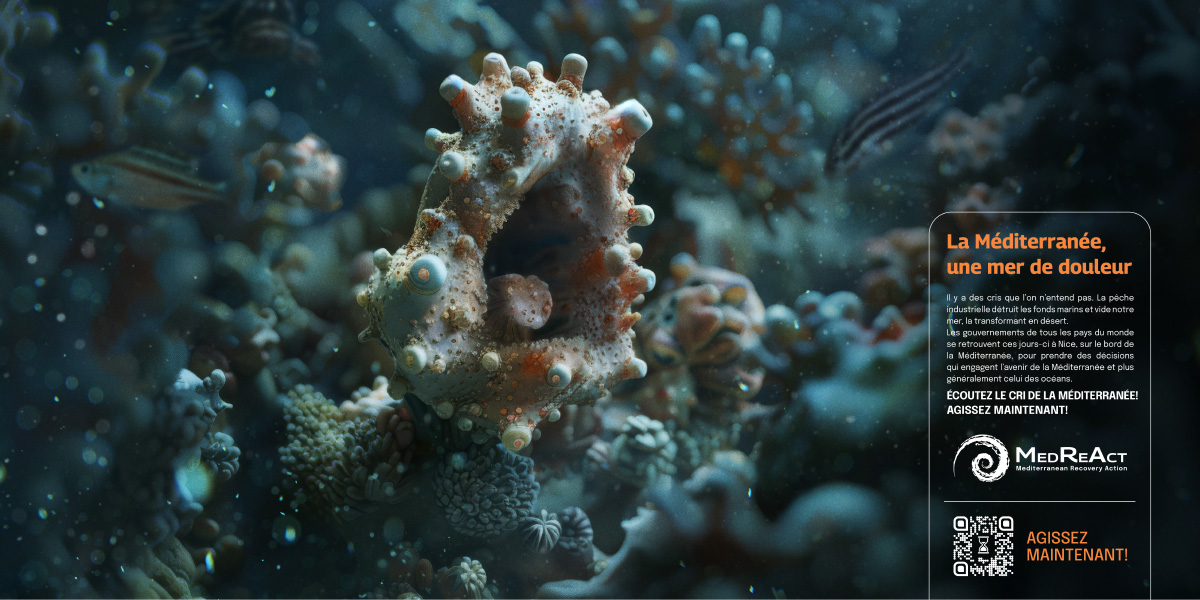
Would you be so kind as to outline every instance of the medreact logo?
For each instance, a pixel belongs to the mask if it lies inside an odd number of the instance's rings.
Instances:
[[[981,482],[994,482],[1003,477],[1009,468],[1009,454],[1004,444],[994,437],[988,435],[980,434],[969,437],[961,444],[955,455],[952,467],[952,471],[956,477],[957,460],[963,451],[971,447],[977,447],[979,451],[971,461],[971,468],[973,475]]]

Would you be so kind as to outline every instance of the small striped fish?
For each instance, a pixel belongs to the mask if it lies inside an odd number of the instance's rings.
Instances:
[[[960,49],[948,60],[914,78],[874,96],[853,113],[847,122],[837,133],[826,155],[824,170],[827,175],[844,174],[853,171],[867,158],[878,151],[883,142],[915,123],[925,116],[948,85],[969,62],[964,51]]]
[[[90,194],[126,205],[169,210],[180,210],[194,205],[224,201],[226,186],[201,179],[195,175],[196,167],[194,163],[146,147],[134,147],[129,149],[74,164],[71,170],[76,181]]]
[[[229,61],[240,57],[255,58],[287,57],[302,65],[317,67],[321,61],[319,50],[313,42],[296,30],[297,15],[293,0],[213,0],[193,2],[194,9],[179,11],[171,23],[159,29],[159,34],[153,37],[172,55],[191,60],[207,55],[222,61]],[[168,15],[159,19],[169,21]]]

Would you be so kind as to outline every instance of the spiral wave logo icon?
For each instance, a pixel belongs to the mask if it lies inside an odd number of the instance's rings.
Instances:
[[[973,446],[981,446],[982,450],[971,460],[972,473],[979,480],[983,482],[993,482],[1002,478],[1009,468],[1009,454],[1003,443],[993,436],[980,434],[972,436],[963,442],[956,453],[952,467],[952,471],[956,475],[957,460],[962,452],[966,449]]]

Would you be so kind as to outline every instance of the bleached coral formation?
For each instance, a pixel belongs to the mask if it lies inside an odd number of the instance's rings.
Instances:
[[[861,300],[875,308],[891,305],[901,306],[912,301],[923,302],[923,291],[929,286],[929,262],[931,257],[928,228],[918,227],[892,229],[865,241],[862,254],[868,269],[860,281]],[[935,247],[932,253],[934,260],[940,263],[941,251]]]
[[[761,485],[755,492],[765,510],[783,505],[797,487],[809,482],[825,480],[846,466],[846,459],[859,461],[857,467],[868,458],[858,450],[865,441],[883,436],[895,440],[907,440],[919,436],[925,425],[914,417],[919,408],[920,391],[926,380],[925,361],[928,339],[924,310],[915,318],[906,317],[896,306],[887,306],[870,318],[863,300],[848,290],[826,295],[812,290],[797,297],[791,309],[777,305],[770,308],[782,322],[795,323],[794,327],[772,328],[772,343],[786,348],[788,358],[772,370],[795,390],[792,400],[763,427],[757,454]],[[882,465],[888,465],[888,455],[870,456]]]
[[[91,401],[120,408],[94,422],[97,426],[84,435],[55,436],[69,453],[56,456],[40,472],[53,473],[58,469],[84,484],[77,493],[64,494],[64,478],[44,476],[33,489],[46,504],[38,521],[55,528],[41,530],[32,554],[44,576],[38,583],[77,597],[104,595],[139,597],[191,597],[195,562],[179,541],[194,527],[193,522],[219,492],[220,476],[204,450],[217,446],[226,448],[224,467],[236,471],[239,450],[217,431],[223,411],[230,406],[219,396],[226,380],[219,370],[202,379],[189,370],[163,369],[141,387],[145,395],[111,387],[90,389]],[[91,472],[70,470],[82,454],[77,440],[91,442],[82,448],[83,463],[93,465]],[[77,561],[87,565],[85,570],[59,574],[46,570],[50,566],[68,570]],[[160,378],[173,370],[176,376],[163,383]],[[87,411],[86,401],[72,410]],[[65,412],[57,417],[65,421],[72,417]],[[15,523],[25,519],[17,510]],[[153,391],[152,385],[163,385],[160,391]]]
[[[194,67],[186,69],[173,84],[164,89],[153,85],[166,66],[167,53],[155,43],[145,42],[137,47],[128,59],[130,67],[122,70],[124,57],[113,57],[102,43],[93,43],[84,50],[82,64],[73,78],[47,78],[42,84],[53,100],[49,110],[66,118],[54,119],[45,143],[58,153],[91,154],[123,148],[133,144],[179,144],[180,150],[206,146],[227,148],[242,135],[244,104],[235,100],[237,83],[228,79],[213,80],[203,71]]]
[[[278,200],[293,206],[301,206],[317,210],[330,211],[340,208],[342,204],[340,192],[346,176],[346,166],[344,157],[333,154],[327,142],[311,133],[293,144],[270,142],[263,145],[250,161],[257,170],[259,187],[263,189],[257,197]]]
[[[566,56],[557,82],[546,79],[540,63],[510,69],[502,55],[485,56],[480,81],[473,86],[457,76],[446,78],[439,91],[452,107],[463,131],[459,133],[426,132],[426,143],[441,154],[426,186],[413,239],[394,254],[382,248],[374,254],[377,273],[358,299],[371,318],[363,337],[380,339],[396,361],[395,385],[434,407],[438,415],[474,432],[477,443],[497,434],[508,449],[519,450],[530,444],[539,421],[556,418],[560,405],[593,403],[621,380],[645,375],[645,363],[634,356],[630,329],[640,316],[628,310],[636,296],[654,287],[655,274],[634,264],[642,248],[627,241],[626,230],[653,221],[653,210],[634,203],[628,189],[634,174],[625,165],[636,142],[653,124],[649,115],[635,100],[611,108],[598,92],[582,92],[587,61],[579,55]],[[486,279],[490,274],[517,275],[546,282],[551,310],[545,325],[535,330],[530,341],[509,341],[486,326],[489,311]]]
[[[670,386],[644,385],[653,393],[642,394],[638,401],[653,413],[666,412],[686,425],[694,408],[717,420],[722,420],[716,413],[728,411],[733,400],[752,398],[762,387],[764,373],[757,363],[752,352],[759,344],[759,337],[764,331],[765,308],[749,279],[738,273],[714,267],[701,266],[689,254],[680,254],[671,260],[671,282],[673,289],[646,309],[647,318],[638,324],[639,340],[652,368],[652,374],[656,379],[686,372],[683,386],[701,399],[691,398],[662,405],[674,395],[656,393]]]
[[[534,479],[532,460],[508,451],[498,444],[487,448],[473,444],[466,452],[448,453],[433,481],[434,496],[454,529],[466,535],[482,538],[490,538],[516,529],[524,517],[528,516],[537,497],[540,487]]]
[[[892,305],[879,309],[872,319],[868,319],[867,306],[862,298],[850,291],[838,291],[827,295],[816,291],[809,291],[798,296],[790,307],[775,304],[768,309],[772,321],[768,337],[771,347],[784,349],[790,358],[770,366],[774,375],[782,375],[779,369],[786,369],[790,378],[802,378],[810,381],[826,377],[851,353],[860,347],[880,352],[897,359],[914,355],[925,338],[923,328],[920,324],[925,317],[924,309],[911,317]]]
[[[0,113],[8,113],[16,95],[22,91],[23,79],[12,70],[6,61],[7,55],[18,45],[26,41],[46,41],[57,31],[57,23],[53,16],[48,13],[35,11],[31,12],[22,0],[6,0],[0,7]]]
[[[682,253],[672,258],[666,292],[645,309],[646,317],[636,327],[640,349],[649,364],[648,376],[631,395],[641,413],[666,423],[666,431],[678,448],[678,455],[672,459],[680,475],[686,475],[710,457],[715,451],[734,447],[738,441],[745,403],[759,393],[764,381],[762,336],[766,326],[766,310],[752,282],[742,274],[715,267],[701,266],[690,254]]]
[[[192,519],[202,511],[201,503],[211,491],[211,473],[206,473],[199,464],[208,449],[224,446],[226,451],[218,453],[207,452],[211,466],[216,471],[236,472],[238,450],[229,446],[232,440],[225,436],[219,438],[211,430],[218,414],[230,406],[220,398],[219,392],[226,382],[223,373],[217,370],[202,380],[187,369],[181,371],[175,383],[158,400],[152,419],[151,434],[136,444],[141,460],[128,463],[130,468],[120,472],[135,514],[139,515],[139,526],[131,533],[153,546],[182,530],[190,528]]]
[[[691,116],[702,115],[701,125],[680,118],[675,124],[683,126],[691,138],[700,137],[695,153],[702,162],[714,165],[726,186],[747,200],[770,226],[770,212],[789,206],[799,209],[799,195],[814,188],[814,166],[803,157],[806,150],[803,135],[811,128],[812,110],[808,104],[795,101],[792,77],[781,69],[777,72],[775,55],[765,46],[750,47],[748,37],[739,32],[731,32],[722,39],[720,22],[714,15],[705,15],[696,20],[690,42],[696,61],[684,67],[682,80],[688,93],[679,98],[695,102],[687,111]]]
[[[733,193],[744,213],[758,212],[770,227],[769,215],[788,206],[798,207],[800,195],[813,189],[817,172],[808,154],[808,136],[812,129],[813,109],[796,91],[805,91],[794,83],[792,70],[777,62],[775,50],[781,43],[782,14],[778,6],[768,4],[760,13],[741,15],[752,19],[761,15],[757,46],[751,46],[751,37],[739,31],[724,31],[719,17],[708,13],[687,24],[679,15],[689,12],[671,2],[597,4],[578,0],[550,1],[534,21],[548,48],[571,47],[581,43],[595,56],[597,85],[610,98],[636,98],[655,114],[665,115],[667,131],[639,160],[656,159],[656,176],[676,182],[680,187],[719,185]],[[690,26],[692,35],[686,37],[679,31]],[[684,165],[704,165],[705,169],[688,168]],[[750,13],[749,7],[739,7],[739,12]]]
[[[57,20],[48,13],[36,11],[31,12],[21,0],[6,0],[0,4],[0,163],[5,165],[7,178],[0,186],[0,201],[8,197],[30,202],[40,197],[43,191],[51,185],[53,178],[48,168],[37,160],[34,152],[37,139],[32,123],[18,111],[17,100],[25,85],[24,80],[7,61],[8,55],[19,45],[29,42],[40,43],[48,41],[58,31]]]
[[[661,422],[642,415],[635,415],[628,418],[622,428],[621,433],[612,443],[608,453],[608,467],[619,479],[641,486],[653,484],[660,476],[670,476],[676,472],[675,462],[678,451],[678,445]]]
[[[1013,122],[1018,119],[1027,108],[1027,100],[1018,94],[1008,94],[1000,101],[991,103],[984,107],[977,116],[971,116],[958,109],[952,109],[944,115],[929,136],[927,142],[929,150],[937,157],[939,172],[943,175],[953,176],[963,172],[978,173],[1005,159],[1007,155],[1007,147],[1018,134],[1012,130]]]
[[[992,186],[982,182],[973,183],[961,195],[955,195],[945,209],[954,213],[954,221],[960,232],[970,236],[992,230],[1008,219],[1010,215],[1003,213],[1016,208],[1020,186],[1014,179],[1005,179],[1002,185]]]

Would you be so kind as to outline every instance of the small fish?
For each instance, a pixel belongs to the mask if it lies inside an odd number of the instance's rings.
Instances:
[[[198,6],[199,15],[193,19],[176,16],[176,26],[167,28],[164,33],[155,37],[167,50],[169,54],[194,59],[205,53],[223,61],[230,61],[239,57],[256,58],[287,57],[299,64],[315,67],[321,62],[319,50],[315,44],[296,29],[297,15],[292,0],[225,0],[218,2],[201,2]]]
[[[874,96],[853,113],[847,122],[837,133],[826,155],[824,170],[827,175],[844,174],[854,170],[869,156],[878,151],[885,141],[918,121],[927,114],[948,84],[968,63],[965,53],[961,48],[948,60],[914,78]]]
[[[178,158],[150,148],[134,147],[129,149],[74,164],[71,169],[72,174],[81,187],[92,195],[131,206],[171,210],[180,210],[194,205],[224,201],[227,184],[207,181],[196,176],[196,163]]]

